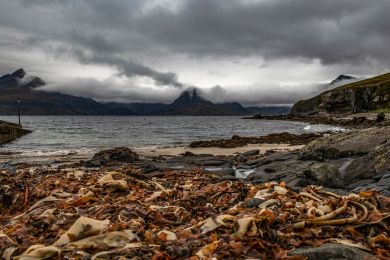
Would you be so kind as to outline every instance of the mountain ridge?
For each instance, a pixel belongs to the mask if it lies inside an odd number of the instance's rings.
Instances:
[[[5,115],[12,115],[17,114],[17,99],[20,98],[22,102],[21,105],[22,114],[27,115],[138,115],[142,116],[159,115],[184,115],[207,116],[228,116],[249,115],[262,110],[261,108],[245,108],[240,103],[235,102],[216,104],[201,97],[195,89],[183,91],[179,97],[174,100],[171,104],[153,103],[135,103],[99,102],[90,98],[74,96],[57,92],[49,92],[39,89],[47,83],[39,77],[29,76],[23,69],[19,69],[14,72],[0,77],[0,114]],[[272,114],[273,109],[269,108],[265,112]],[[278,106],[275,110],[276,114],[280,109]]]

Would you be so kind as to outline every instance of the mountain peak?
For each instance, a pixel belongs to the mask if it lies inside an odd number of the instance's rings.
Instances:
[[[175,100],[173,104],[180,105],[188,105],[193,104],[198,102],[202,102],[207,101],[198,95],[198,92],[196,88],[193,88],[195,89],[183,91],[179,97]]]
[[[10,76],[14,78],[20,78],[20,79],[24,77],[26,74],[25,70],[23,68],[19,68],[21,69],[18,69],[11,74]]]
[[[347,75],[342,74],[340,75],[329,84],[329,85],[333,85],[342,81],[347,80],[352,80],[356,79],[355,77]]]
[[[20,68],[13,72],[14,73],[4,75],[0,77],[0,89],[22,89],[22,88],[26,90],[40,87],[46,84],[41,78],[35,76],[29,75],[26,72],[23,68]]]

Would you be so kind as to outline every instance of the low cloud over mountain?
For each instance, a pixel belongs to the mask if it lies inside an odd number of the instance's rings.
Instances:
[[[388,71],[390,67],[390,53],[387,49],[390,35],[387,19],[390,2],[386,0],[369,1],[359,0],[320,1],[302,0],[291,1],[281,0],[140,0],[96,1],[40,0],[1,0],[0,5],[0,74],[4,74],[20,66],[44,78],[48,83],[45,88],[72,94],[81,94],[107,100],[127,99],[131,101],[168,102],[167,97],[191,87],[200,88],[214,100],[237,100],[250,104],[290,104],[317,91],[318,86],[341,74],[352,75],[362,78]]]

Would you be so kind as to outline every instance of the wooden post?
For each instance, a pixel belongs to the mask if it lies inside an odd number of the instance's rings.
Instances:
[[[20,115],[21,117],[20,113],[21,115],[20,111],[21,113],[20,109],[20,105],[21,101],[19,97],[17,98],[17,102],[18,116],[18,123],[21,128],[21,120]]]

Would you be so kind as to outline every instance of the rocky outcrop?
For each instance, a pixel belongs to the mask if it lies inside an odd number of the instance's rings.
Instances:
[[[359,191],[367,189],[375,189],[386,195],[390,195],[390,127],[382,127],[351,131],[318,138],[306,146],[299,152],[280,152],[263,155],[256,155],[248,156],[240,155],[236,157],[236,169],[242,178],[252,182],[285,181],[287,185],[297,188],[309,185],[318,185],[337,190],[341,192],[348,190],[351,191]]]
[[[386,110],[390,108],[390,73],[383,75],[346,85],[325,92],[307,100],[301,100],[294,105],[290,113],[292,115],[310,115],[327,114],[339,115],[363,112],[381,110]]]
[[[94,167],[109,166],[128,163],[132,163],[138,160],[138,155],[134,152],[128,148],[124,147],[119,147],[115,148],[101,151],[95,154],[92,159],[84,163],[85,166],[90,167]]]

